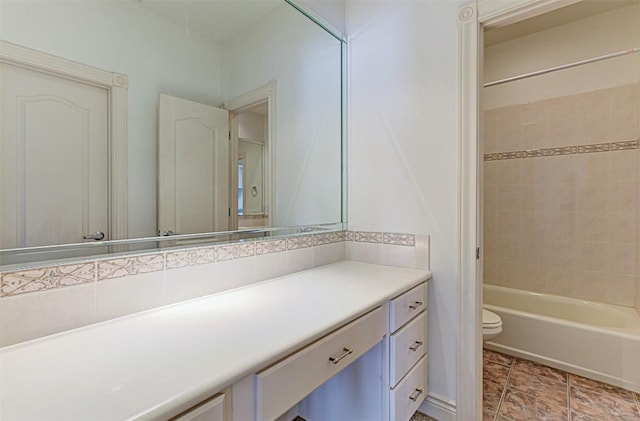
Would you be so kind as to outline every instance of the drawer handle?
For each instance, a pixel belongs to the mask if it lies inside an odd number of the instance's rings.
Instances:
[[[423,389],[421,388],[416,388],[414,392],[409,398],[411,400],[415,402],[418,398],[423,392]]]
[[[334,364],[338,364],[342,359],[353,353],[353,349],[345,348],[343,348],[343,352],[344,351],[340,356],[336,357],[330,357],[329,360],[330,361]]]
[[[423,302],[419,301],[415,301],[414,303],[409,305],[409,308],[413,310],[414,310],[423,305]]]
[[[423,342],[421,341],[416,341],[415,340],[414,345],[413,345],[408,348],[412,351],[415,351],[423,345]]]

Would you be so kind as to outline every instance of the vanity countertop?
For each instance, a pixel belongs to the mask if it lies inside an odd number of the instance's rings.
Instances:
[[[0,349],[0,420],[139,420],[157,418],[175,408],[186,408],[203,400],[240,379],[265,367],[429,278],[430,272],[346,261],[258,283],[247,287],[196,299],[73,330]]]

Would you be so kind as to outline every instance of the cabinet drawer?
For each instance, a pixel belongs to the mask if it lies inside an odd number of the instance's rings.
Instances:
[[[427,343],[426,338],[427,313],[426,310],[390,337],[390,350],[391,364],[390,371],[391,386],[395,386],[426,352]]]
[[[184,412],[178,416],[170,420],[172,421],[224,421],[224,394],[219,394]]]
[[[427,291],[426,282],[415,287],[401,295],[391,300],[390,305],[390,331],[394,332],[408,321],[425,309],[427,305]]]
[[[386,331],[384,313],[381,308],[377,308],[329,335],[304,348],[282,361],[256,375],[256,420],[267,421],[275,419],[327,380],[347,366],[371,348],[382,339]]]
[[[401,382],[398,386],[391,390],[390,408],[391,410],[391,420],[398,421],[408,421],[427,395],[427,367],[426,356],[424,356]]]

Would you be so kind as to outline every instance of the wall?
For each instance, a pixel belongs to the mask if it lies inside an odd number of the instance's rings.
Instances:
[[[484,281],[488,283],[627,306],[640,306],[640,230],[639,211],[640,173],[638,143],[640,119],[640,55],[636,54],[485,89],[484,140],[485,153],[484,206]],[[546,30],[487,48],[485,60],[488,80],[595,56],[640,45],[639,7],[629,6]]]
[[[223,45],[222,83],[224,96],[230,99],[276,80],[276,103],[275,107],[277,138],[275,145],[275,217],[274,226],[289,226],[340,222],[341,168],[340,142],[341,116],[340,43],[321,28],[311,26],[306,18],[288,4],[282,4],[241,36],[236,37]]]
[[[485,49],[484,64],[484,81],[488,82],[508,77],[590,58],[635,47],[640,47],[640,6],[632,5],[545,30],[509,41],[490,46]],[[640,63],[640,54],[635,54],[505,84],[486,89],[483,93],[483,103],[485,110],[513,104],[530,102],[599,89],[604,89],[638,82]]]
[[[454,407],[456,399],[458,315],[458,246],[457,209],[458,205],[457,84],[457,8],[467,1],[390,1],[347,1],[347,31],[349,42],[348,220],[350,229],[361,230],[409,232],[430,235],[430,253],[433,278],[429,286],[429,394]]]
[[[220,53],[219,48],[165,19],[152,14],[135,2],[90,2],[70,0],[62,2],[22,1],[2,2],[0,18],[0,35],[1,39],[110,71],[127,74],[129,81],[128,110],[128,165],[129,237],[151,236],[156,232],[157,136],[157,105],[160,92],[214,105],[222,104],[220,81]]]

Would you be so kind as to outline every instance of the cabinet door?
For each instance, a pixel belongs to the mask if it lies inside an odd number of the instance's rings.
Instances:
[[[224,394],[219,394],[190,409],[178,416],[172,419],[171,421],[224,421]]]

